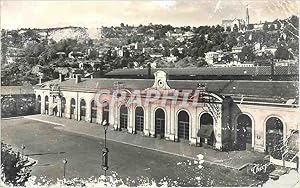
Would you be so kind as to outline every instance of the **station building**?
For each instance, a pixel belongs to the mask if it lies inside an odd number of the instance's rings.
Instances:
[[[102,78],[82,78],[78,74],[67,78],[62,75],[57,79],[35,85],[35,94],[39,113],[75,120],[101,124],[104,119],[108,121],[112,129],[119,131],[125,131],[129,133],[169,140],[173,142],[184,142],[196,147],[207,146],[221,151],[236,150],[253,150],[267,153],[277,159],[281,159],[286,156],[290,160],[295,160],[298,150],[299,109],[298,92],[298,69],[261,67],[234,67],[230,68],[202,68],[166,69],[115,70],[107,74]]]

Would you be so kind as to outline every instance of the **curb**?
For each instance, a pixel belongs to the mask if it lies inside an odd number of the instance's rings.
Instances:
[[[57,125],[65,127],[65,125],[63,124],[52,122],[45,120],[41,120],[36,118],[28,117],[24,117],[24,118],[37,121],[45,123]]]

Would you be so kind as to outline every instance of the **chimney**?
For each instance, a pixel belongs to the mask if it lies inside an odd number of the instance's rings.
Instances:
[[[150,79],[151,77],[151,66],[149,62],[147,65],[147,72],[148,70],[147,74],[147,78]]]
[[[39,77],[39,84],[42,84],[42,77]]]
[[[92,73],[90,78],[93,79],[94,77],[94,75]]]
[[[80,74],[76,74],[75,83],[78,84],[81,80],[81,75]]]
[[[59,82],[63,82],[65,80],[65,76],[60,73],[59,76]]]

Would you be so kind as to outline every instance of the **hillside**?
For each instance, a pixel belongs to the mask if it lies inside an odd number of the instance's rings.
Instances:
[[[42,29],[31,29],[31,30],[35,32],[36,34],[41,36],[41,38],[47,38],[48,40],[52,39],[57,42],[63,39],[69,38],[70,39],[75,39],[79,41],[84,40],[99,38],[101,37],[101,28],[91,28],[77,27],[73,27],[69,26],[71,27],[52,28]],[[29,29],[21,29],[16,31],[20,34],[27,32],[30,29]]]

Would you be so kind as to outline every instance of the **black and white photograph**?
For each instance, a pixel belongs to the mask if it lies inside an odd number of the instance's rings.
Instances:
[[[0,187],[205,187],[300,187],[299,151],[300,145],[299,133],[300,125],[299,90],[299,21],[300,1],[295,0],[87,0],[0,0],[1,98],[1,162]]]

